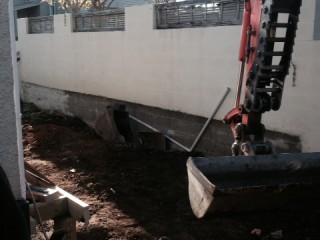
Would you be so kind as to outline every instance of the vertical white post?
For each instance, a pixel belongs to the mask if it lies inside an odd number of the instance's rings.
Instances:
[[[23,156],[22,137],[21,119],[20,110],[19,84],[18,75],[15,42],[14,18],[12,1],[6,0],[4,1],[0,1],[0,56],[1,54],[0,63],[0,131],[0,164],[4,170],[9,180],[13,193],[16,198],[25,198],[26,191],[25,186],[25,181]]]

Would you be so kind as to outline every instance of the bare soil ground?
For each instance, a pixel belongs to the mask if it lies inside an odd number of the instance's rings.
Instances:
[[[306,211],[258,211],[243,213],[219,213],[200,220],[195,218],[190,207],[188,199],[186,161],[190,153],[175,151],[171,152],[122,144],[115,144],[106,142],[80,120],[55,112],[41,111],[31,104],[23,103],[22,108],[24,156],[26,161],[45,175],[57,185],[90,205],[90,222],[87,227],[82,223],[77,223],[77,235],[79,240],[100,240],[104,239],[123,240],[219,240],[263,239],[312,240],[320,239],[320,207]],[[45,226],[49,236],[52,232],[52,222],[46,221]],[[32,239],[44,239],[40,231]],[[262,234],[252,234],[253,229],[260,229]]]

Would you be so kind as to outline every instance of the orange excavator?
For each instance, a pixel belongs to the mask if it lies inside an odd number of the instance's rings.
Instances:
[[[302,0],[245,0],[242,27],[239,56],[241,65],[234,108],[225,115],[223,122],[230,125],[234,138],[234,142],[231,148],[232,156],[212,157],[190,157],[187,162],[189,197],[192,210],[197,218],[203,218],[208,212],[223,211],[238,211],[282,207],[296,207],[306,202],[311,203],[320,201],[319,185],[320,181],[320,153],[316,152],[308,153],[297,153],[277,154],[271,142],[265,140],[265,127],[261,122],[262,114],[271,110],[276,111],[280,109],[282,95],[291,60]]]

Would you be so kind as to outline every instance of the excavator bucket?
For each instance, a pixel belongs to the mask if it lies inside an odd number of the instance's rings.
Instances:
[[[314,206],[320,202],[320,152],[313,153],[277,154],[264,155],[244,156],[202,157],[190,157],[187,162],[189,199],[194,215],[198,218],[202,218],[211,212],[221,211],[236,212],[257,210],[286,209]]]

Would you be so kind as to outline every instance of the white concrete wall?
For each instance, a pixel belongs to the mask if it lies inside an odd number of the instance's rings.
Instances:
[[[220,120],[233,107],[238,76],[239,64],[237,60],[241,27],[237,26],[174,29],[160,30],[155,29],[154,10],[152,5],[146,5],[126,8],[126,31],[108,32],[72,33],[71,18],[68,14],[65,25],[63,15],[55,16],[55,34],[27,34],[26,25],[26,19],[19,20],[19,38],[18,47],[21,54],[21,80],[26,82],[33,83],[48,87],[101,96],[208,117],[220,99],[227,87],[231,87],[231,93],[216,116]],[[319,106],[317,90],[320,89],[318,78],[319,73],[320,41],[312,41],[315,0],[303,1],[301,16],[294,52],[293,60],[297,67],[297,87],[291,87],[292,75],[288,76],[284,93],[282,108],[276,112],[266,113],[263,118],[267,129],[295,135],[301,136],[304,151],[315,151],[319,149],[315,141],[320,132],[316,125],[319,115],[316,110]]]
[[[21,198],[25,198],[25,181],[22,140],[22,133],[20,113],[20,108],[19,87],[17,66],[16,62],[15,35],[13,24],[14,24],[12,1],[1,1],[0,4],[0,81],[0,133],[0,165],[4,170],[10,183],[12,191],[16,199]]]

